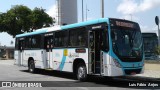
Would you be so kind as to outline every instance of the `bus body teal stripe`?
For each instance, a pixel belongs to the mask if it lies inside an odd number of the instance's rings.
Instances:
[[[63,54],[61,62],[58,68],[56,69],[62,71],[64,67],[64,65],[66,61],[66,56],[64,56],[64,51],[63,49]]]
[[[77,23],[63,26],[61,26],[62,31],[64,29],[66,29],[78,27],[89,25],[101,23],[106,22],[107,22],[108,24],[109,20],[108,18],[100,18],[102,19],[92,20],[84,22]]]
[[[63,55],[62,60],[57,70],[58,70],[62,71],[64,67],[64,65],[66,61],[66,56]]]
[[[16,35],[16,37],[20,37],[33,35],[44,33],[48,30],[47,29],[43,29],[45,30],[36,31],[28,33],[27,33]]]

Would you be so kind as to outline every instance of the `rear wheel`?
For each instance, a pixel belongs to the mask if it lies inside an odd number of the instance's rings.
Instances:
[[[104,77],[106,81],[112,81],[113,79],[113,77],[105,76]]]
[[[78,80],[82,81],[86,81],[87,77],[87,73],[86,66],[85,65],[80,63],[77,68],[77,69],[76,73],[77,71],[76,75]]]
[[[35,64],[33,60],[29,61],[29,63],[28,68],[29,72],[34,73],[35,71]]]

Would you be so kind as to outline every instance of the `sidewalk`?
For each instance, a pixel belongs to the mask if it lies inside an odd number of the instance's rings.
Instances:
[[[159,63],[155,64],[154,62],[154,64],[150,63],[145,63],[145,68],[144,66],[145,70],[143,74],[139,74],[135,76],[140,76],[154,78],[160,78],[160,64]]]
[[[0,60],[0,64],[5,65],[14,65],[14,60],[12,59],[8,60]]]

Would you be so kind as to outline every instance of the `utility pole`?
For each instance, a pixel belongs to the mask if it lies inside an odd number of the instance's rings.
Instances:
[[[104,18],[104,0],[101,0],[101,17]]]
[[[60,10],[61,12],[60,8],[61,4],[60,6],[61,0],[57,0],[58,13],[58,25],[61,25],[61,19],[60,21],[61,17],[61,13]]]
[[[82,23],[84,21],[84,17],[83,6],[83,0],[82,1]]]
[[[160,36],[159,23],[159,17],[157,15],[155,18],[155,22],[158,27],[158,46],[160,46]]]
[[[87,3],[86,5],[86,20],[87,22],[88,15],[87,15],[89,10],[87,6]]]

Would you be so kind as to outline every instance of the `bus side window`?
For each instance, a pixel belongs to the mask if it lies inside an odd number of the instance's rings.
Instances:
[[[50,48],[53,48],[53,36],[50,40]]]
[[[18,50],[21,50],[21,45],[19,40],[18,43]]]
[[[58,31],[60,32],[55,32],[55,47],[67,47],[68,45],[68,31]]]
[[[69,31],[69,46],[74,47],[87,46],[87,40],[86,42],[87,38],[87,33],[85,29],[86,28],[76,28],[78,29],[73,29]]]
[[[25,49],[30,49],[31,47],[31,37],[29,36],[25,38]]]
[[[44,41],[44,49],[48,50],[47,51],[51,50],[52,52],[53,44],[53,36],[45,36]]]
[[[19,50],[21,51],[24,50],[24,44],[25,46],[24,41],[25,40],[19,40],[18,49]]]
[[[34,35],[36,36],[32,36],[31,42],[32,48],[41,48],[41,44],[38,43],[41,42],[41,35]]]

